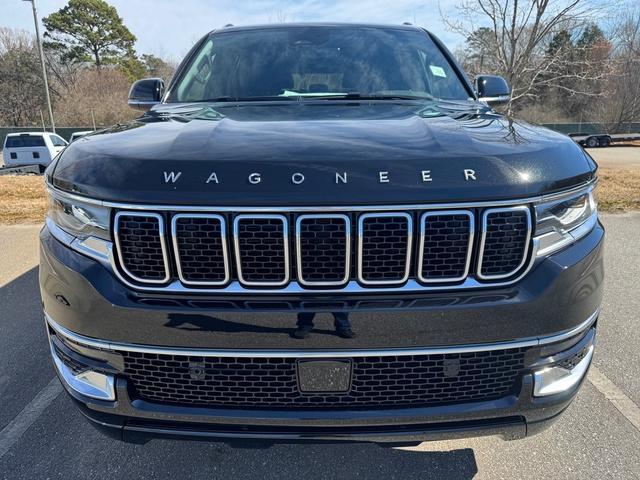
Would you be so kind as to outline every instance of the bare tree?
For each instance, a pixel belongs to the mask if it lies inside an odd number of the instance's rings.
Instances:
[[[31,125],[40,122],[40,112],[44,104],[44,93],[42,83],[41,70],[35,39],[31,34],[25,31],[0,27],[0,124],[17,125]]]
[[[609,123],[611,131],[618,131],[623,128],[623,124],[633,122],[640,122],[640,7],[636,6],[635,9],[629,8],[625,10],[619,11],[611,28],[614,46],[612,65],[612,71],[607,81],[608,89],[605,101],[599,103],[597,111],[604,122]]]
[[[455,19],[443,17],[448,27],[466,36],[468,51],[464,58],[471,64],[471,75],[479,73],[493,73],[505,76],[512,88],[512,101],[509,110],[516,104],[538,97],[544,89],[554,88],[562,90],[569,94],[595,95],[593,91],[580,89],[583,83],[603,78],[605,73],[602,65],[595,67],[593,58],[586,55],[575,55],[575,50],[570,53],[561,47],[550,53],[549,47],[554,35],[563,30],[574,31],[584,26],[594,16],[594,3],[590,0],[462,0]]]

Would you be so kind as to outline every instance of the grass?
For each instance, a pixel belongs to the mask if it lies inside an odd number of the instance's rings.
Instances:
[[[5,175],[0,177],[0,223],[5,225],[43,223],[47,204],[44,185],[44,178],[41,176],[27,175],[19,176]]]
[[[47,204],[44,185],[44,180],[42,176],[14,176],[6,175],[0,177],[0,225],[29,224],[38,224],[43,222]],[[596,193],[598,199],[600,211],[618,213],[636,210],[640,210],[640,169],[622,169],[600,168],[599,173],[599,183]]]
[[[602,168],[598,170],[599,178],[599,184],[596,191],[596,196],[598,200],[598,206],[599,210],[604,212],[619,213],[635,210],[640,210],[640,169],[622,169]]]

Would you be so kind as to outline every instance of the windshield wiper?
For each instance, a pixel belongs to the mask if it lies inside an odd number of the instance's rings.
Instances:
[[[384,94],[364,94],[357,92],[347,92],[343,94],[337,93],[322,95],[314,95],[309,97],[302,95],[298,98],[321,99],[345,99],[368,100],[434,100],[434,97],[426,94],[415,95],[407,94],[398,94],[394,93]]]
[[[223,96],[218,97],[192,101],[186,103],[213,103],[236,102],[251,102],[268,101],[272,101],[295,100],[295,98],[278,96],[257,96],[243,97]]]

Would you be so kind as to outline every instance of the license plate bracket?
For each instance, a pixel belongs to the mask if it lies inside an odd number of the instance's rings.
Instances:
[[[329,359],[315,360],[297,360],[297,375],[299,391],[304,394],[337,393],[345,394],[349,392],[351,388],[352,372],[352,361],[348,359],[333,360]]]

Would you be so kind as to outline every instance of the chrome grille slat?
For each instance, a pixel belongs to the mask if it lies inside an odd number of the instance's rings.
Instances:
[[[282,286],[287,284],[290,278],[288,224],[288,218],[282,215],[254,215],[245,214],[234,217],[234,241],[237,273],[239,281],[243,284],[250,286]]]
[[[227,284],[231,278],[226,235],[226,223],[224,217],[214,214],[177,214],[172,217],[171,232],[178,277],[184,285],[218,286]]]
[[[162,216],[156,213],[146,212],[117,212],[114,219],[114,236],[119,263],[124,273],[137,282],[147,284],[165,284],[171,278],[168,260],[168,256],[165,237],[164,220]]]
[[[386,212],[382,213],[369,213],[360,215],[358,222],[358,280],[365,285],[386,285],[403,283],[409,278],[411,262],[411,253],[413,230],[412,216],[403,212]]]
[[[494,208],[485,210],[482,219],[482,233],[479,251],[477,273],[478,278],[485,280],[497,280],[507,278],[517,273],[523,266],[526,261],[532,230],[531,213],[529,208],[525,206]]]
[[[296,245],[297,271],[298,279],[303,286],[332,286],[343,285],[349,280],[351,265],[351,223],[349,217],[345,215],[329,214],[319,214],[317,215],[302,215],[297,218],[296,225]]]
[[[445,210],[425,212],[420,218],[420,239],[417,275],[420,280],[425,283],[456,282],[464,280],[468,275],[472,256],[474,235],[474,214],[468,210]]]

